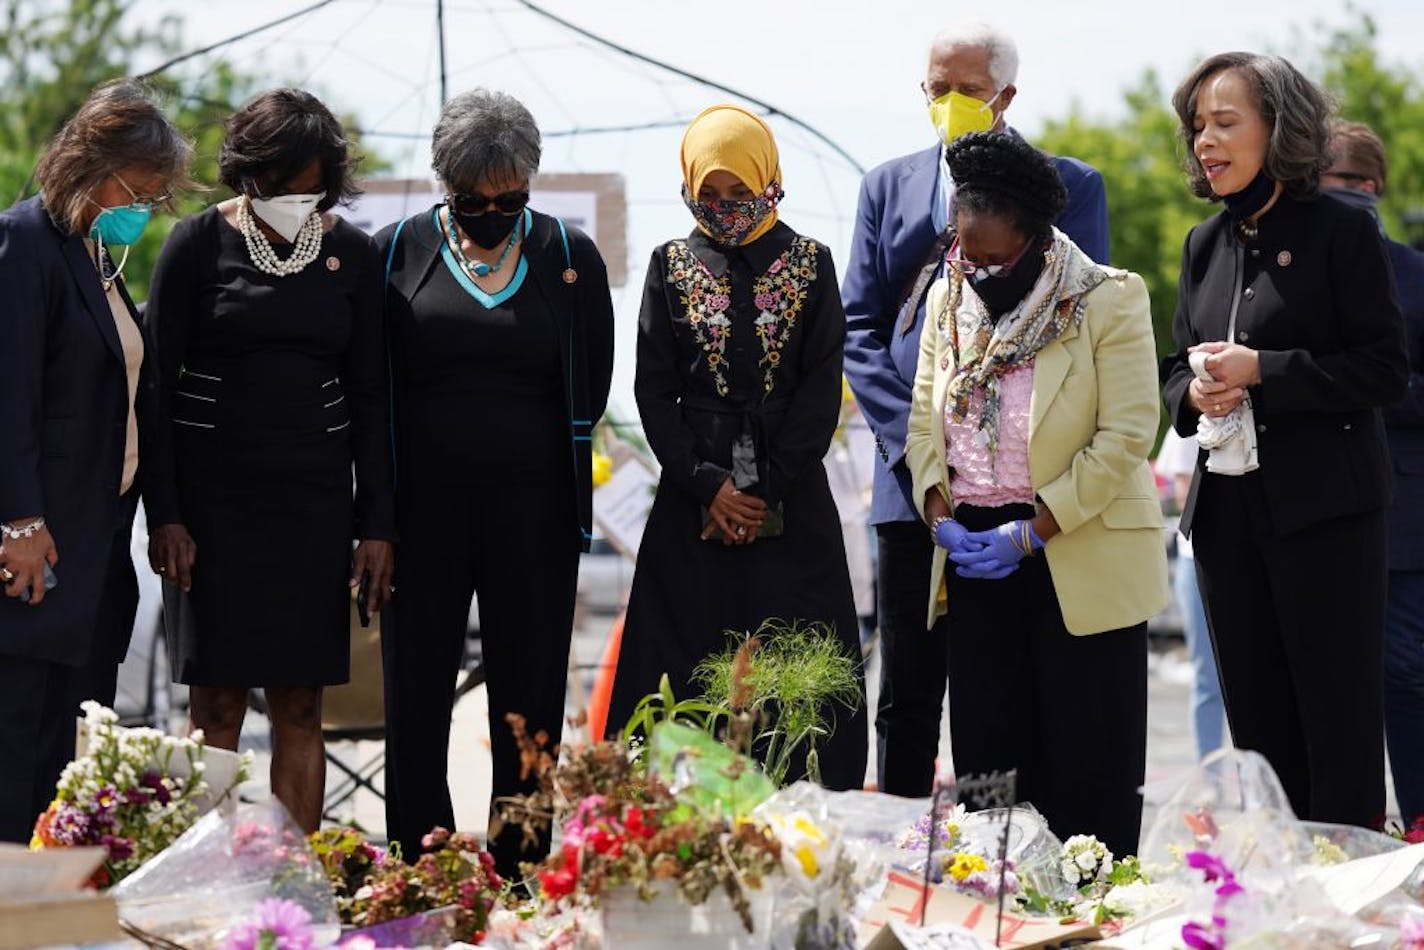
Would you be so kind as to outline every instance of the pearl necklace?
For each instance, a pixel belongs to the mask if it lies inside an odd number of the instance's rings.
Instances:
[[[320,214],[313,212],[303,224],[297,236],[292,254],[286,261],[279,258],[267,238],[261,231],[254,217],[248,199],[243,196],[237,208],[236,215],[238,227],[245,239],[250,258],[255,267],[264,272],[279,277],[295,274],[303,270],[319,255],[324,232]]]

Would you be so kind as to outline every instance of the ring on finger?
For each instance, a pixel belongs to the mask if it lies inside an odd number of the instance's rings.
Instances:
[[[15,574],[7,568],[0,568],[0,582],[9,583],[14,580]]]

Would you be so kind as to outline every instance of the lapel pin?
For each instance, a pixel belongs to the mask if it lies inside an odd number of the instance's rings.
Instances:
[[[1290,265],[1292,261],[1292,254],[1287,250],[1283,250],[1276,256],[1277,264],[1281,267],[1286,267]]]
[[[578,278],[577,272],[571,267],[564,270],[561,275],[563,280],[566,284],[574,284]]]
[[[338,257],[334,256],[330,256],[326,260],[325,264],[328,270],[334,272],[340,269],[341,263]]]

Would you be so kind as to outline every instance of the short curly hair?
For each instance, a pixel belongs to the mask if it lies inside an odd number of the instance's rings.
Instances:
[[[1185,147],[1185,169],[1192,192],[1199,197],[1218,200],[1195,153],[1197,99],[1202,85],[1213,76],[1227,70],[1237,71],[1245,81],[1254,104],[1270,129],[1263,170],[1294,197],[1309,198],[1318,193],[1320,176],[1329,166],[1330,121],[1335,110],[1334,100],[1283,57],[1245,52],[1225,52],[1210,57],[1198,65],[1177,88],[1171,100],[1179,120],[1179,136]]]
[[[1058,172],[1047,155],[1014,134],[998,132],[976,132],[961,136],[948,146],[946,158],[955,186],[954,198],[957,209],[976,215],[1006,216],[1012,218],[1016,229],[1025,235],[1039,236],[1047,234],[1067,203],[1067,193]]]
[[[355,181],[355,170],[361,158],[349,143],[341,123],[317,97],[301,89],[279,88],[259,94],[229,118],[219,156],[219,172],[222,182],[238,195],[247,192],[249,183],[254,183],[267,192],[284,187],[316,159],[321,163],[324,197],[317,208],[323,212],[338,204],[348,205],[360,193]]]

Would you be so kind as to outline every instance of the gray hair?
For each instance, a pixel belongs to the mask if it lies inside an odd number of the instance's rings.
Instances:
[[[1016,82],[1019,60],[1017,48],[1012,38],[998,28],[982,22],[960,22],[945,28],[936,35],[931,45],[931,56],[937,50],[943,48],[969,47],[983,49],[989,54],[988,66],[991,78],[998,90]]]
[[[432,167],[446,188],[455,193],[472,192],[490,178],[530,179],[538,170],[541,156],[541,135],[532,115],[522,103],[506,93],[478,88],[452,98],[444,108],[434,130],[432,144]]]
[[[34,171],[46,208],[55,224],[67,233],[81,233],[94,211],[89,197],[110,176],[132,166],[147,169],[163,176],[170,194],[193,188],[188,172],[193,152],[190,141],[166,118],[145,86],[134,80],[117,80],[100,85],[49,142]]]
[[[1310,197],[1318,193],[1320,176],[1329,166],[1330,121],[1335,110],[1334,100],[1282,57],[1244,52],[1226,52],[1205,59],[1178,87],[1171,99],[1179,120],[1179,135],[1186,148],[1185,169],[1192,192],[1199,197],[1216,198],[1195,151],[1195,118],[1200,87],[1211,77],[1225,70],[1236,70],[1246,82],[1250,96],[1270,130],[1263,170],[1295,197]]]

